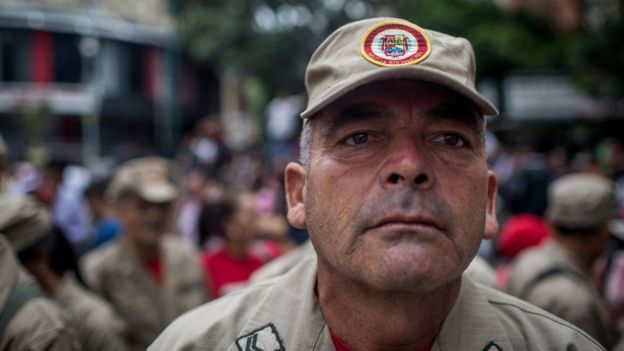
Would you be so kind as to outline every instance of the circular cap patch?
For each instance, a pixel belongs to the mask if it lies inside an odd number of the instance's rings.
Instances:
[[[363,57],[374,64],[388,67],[393,66],[408,65],[417,63],[427,58],[431,51],[431,44],[429,39],[423,30],[417,26],[399,22],[384,22],[374,26],[366,32],[361,41],[360,47],[360,51]]]

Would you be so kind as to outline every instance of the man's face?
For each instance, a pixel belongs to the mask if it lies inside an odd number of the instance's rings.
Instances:
[[[473,258],[482,238],[491,238],[497,230],[495,208],[496,176],[487,170],[481,133],[481,118],[467,100],[448,90],[432,84],[412,81],[386,81],[363,87],[329,105],[312,122],[310,163],[308,168],[292,163],[286,168],[286,184],[289,209],[288,218],[293,226],[308,229],[319,257],[319,272],[352,280],[383,291],[419,291],[430,290],[458,278]]]
[[[170,202],[164,203],[153,203],[146,201],[137,195],[132,195],[126,196],[116,207],[116,211],[119,219],[127,236],[134,244],[149,248],[153,248],[158,246],[161,236],[167,231],[169,223],[172,205]]]

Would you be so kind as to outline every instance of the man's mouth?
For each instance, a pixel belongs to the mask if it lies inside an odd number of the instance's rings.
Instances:
[[[394,225],[403,225],[410,226],[408,225],[433,227],[439,230],[443,230],[442,226],[438,224],[438,223],[433,217],[424,215],[407,215],[400,214],[396,215],[392,215],[385,217],[378,221],[373,226],[373,228],[378,227]]]
[[[433,217],[419,214],[415,215],[398,214],[384,217],[376,222],[365,232],[377,232],[386,233],[390,235],[407,235],[419,233],[436,233],[445,232],[444,228]]]

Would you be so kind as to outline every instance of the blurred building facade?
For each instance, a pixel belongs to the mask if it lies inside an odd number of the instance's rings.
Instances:
[[[607,96],[593,96],[579,88],[574,82],[569,72],[561,71],[538,70],[536,71],[512,71],[505,74],[499,90],[493,88],[491,82],[482,86],[485,93],[501,108],[502,118],[493,121],[494,129],[512,130],[522,125],[530,127],[529,139],[540,140],[549,147],[561,143],[553,138],[554,131],[586,144],[608,137],[623,138],[619,132],[624,126],[624,101]],[[619,12],[617,0],[495,0],[497,4],[505,11],[526,11],[545,19],[557,31],[564,36],[571,33],[582,31],[592,32],[602,23]]]
[[[218,82],[209,75],[207,80],[199,68],[194,68],[181,53],[175,33],[168,0],[0,0],[0,130],[16,157],[23,157],[35,147],[48,158],[57,158],[84,162],[102,155],[115,155],[123,159],[143,152],[166,152],[175,148],[179,132],[187,121],[216,109]]]

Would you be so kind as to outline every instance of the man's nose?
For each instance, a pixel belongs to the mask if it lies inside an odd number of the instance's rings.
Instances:
[[[383,186],[388,188],[403,187],[409,187],[423,189],[429,188],[434,184],[435,178],[431,167],[431,163],[427,158],[425,147],[412,139],[406,138],[401,140],[396,140],[392,143],[385,161],[381,175],[381,181]]]

